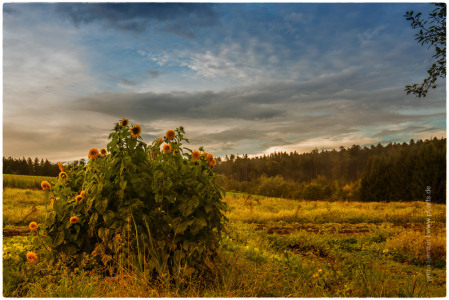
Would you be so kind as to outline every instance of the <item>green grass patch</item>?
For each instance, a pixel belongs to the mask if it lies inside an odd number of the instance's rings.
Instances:
[[[221,240],[219,254],[210,273],[201,279],[185,278],[181,281],[166,277],[151,281],[145,279],[145,272],[126,268],[111,276],[105,270],[94,264],[92,256],[86,256],[81,267],[70,267],[59,261],[53,261],[46,250],[32,242],[30,236],[5,237],[3,241],[3,295],[10,297],[444,297],[446,293],[446,223],[436,221],[432,223],[431,243],[432,247],[431,281],[427,281],[426,272],[425,223],[417,216],[406,219],[402,216],[412,216],[417,211],[425,210],[425,203],[358,203],[307,201],[300,201],[232,194],[228,193],[226,199],[230,208],[227,214],[229,221],[226,228],[226,236]],[[45,217],[44,193],[40,191],[6,188],[3,193],[5,229],[27,229],[30,221],[42,222]],[[34,251],[40,258],[34,265],[26,260],[27,251]],[[35,203],[40,210],[23,221],[21,219]],[[444,205],[432,205],[432,212],[443,214]]]
[[[28,189],[10,188],[3,188],[3,226],[6,227],[21,227],[25,227],[32,221],[43,223],[45,220],[46,212],[50,210],[51,203],[45,203],[44,195],[42,191]]]
[[[51,182],[56,180],[56,177],[38,176],[21,175],[3,174],[3,188],[8,188],[31,189],[42,189],[41,186],[41,182],[43,181],[47,181]]]

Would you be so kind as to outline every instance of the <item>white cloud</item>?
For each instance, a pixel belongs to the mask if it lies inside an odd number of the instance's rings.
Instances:
[[[25,105],[29,107],[46,106],[50,107],[60,101],[75,96],[79,96],[80,91],[87,93],[95,90],[93,81],[89,74],[89,68],[83,60],[83,49],[77,46],[75,39],[75,30],[59,27],[55,27],[48,24],[35,25],[31,31],[27,24],[22,24],[20,19],[5,14],[3,50],[4,84],[4,94],[5,114],[7,115],[17,108],[21,109]]]
[[[4,13],[3,68],[3,114],[4,142],[3,146],[4,154],[13,156],[22,155],[45,158],[55,158],[62,159],[67,156],[82,155],[79,148],[80,131],[87,134],[88,140],[89,132],[85,125],[93,123],[92,114],[79,115],[74,111],[67,107],[67,103],[84,94],[90,94],[97,91],[96,83],[90,74],[89,68],[85,60],[85,50],[78,45],[76,29],[70,27],[56,26],[49,20],[45,23],[37,22],[34,18],[34,12],[24,9],[18,14],[12,14]]]

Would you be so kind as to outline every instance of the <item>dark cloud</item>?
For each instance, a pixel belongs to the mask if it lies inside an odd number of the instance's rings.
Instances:
[[[229,141],[233,141],[235,144],[241,141],[262,139],[266,138],[267,132],[261,129],[255,128],[251,128],[251,130],[242,130],[242,128],[233,128],[231,129],[227,129],[217,133],[206,134],[201,140],[204,144],[205,142],[212,143],[220,143],[224,141],[228,142]]]
[[[149,73],[152,78],[156,78],[159,77],[160,73],[158,70],[148,70],[148,75]]]
[[[216,151],[223,153],[237,152],[245,153],[242,145],[250,143],[252,153],[265,151],[271,147],[294,147],[302,142],[317,139],[328,140],[334,146],[344,137],[363,137],[365,140],[351,140],[352,145],[378,141],[408,139],[421,132],[438,132],[438,128],[431,122],[445,117],[445,113],[430,114],[420,113],[420,109],[444,109],[444,97],[431,97],[424,103],[419,99],[405,95],[402,88],[370,89],[358,88],[357,79],[362,80],[358,68],[340,73],[324,76],[305,82],[271,83],[228,89],[223,91],[155,93],[107,93],[91,97],[79,99],[73,104],[75,108],[91,112],[99,112],[119,118],[125,115],[140,122],[150,122],[178,120],[188,127],[192,123],[204,121],[205,127],[213,123],[221,130],[198,134],[191,139],[197,145],[212,145]],[[407,113],[400,110],[411,111]]]
[[[376,137],[380,137],[394,135],[400,135],[405,133],[416,132],[423,132],[435,130],[438,129],[434,127],[430,128],[429,128],[422,126],[418,126],[412,125],[414,126],[408,126],[405,128],[393,130],[391,129],[383,130],[372,136]]]
[[[123,78],[118,77],[110,75],[109,77],[125,85],[130,86],[134,86],[137,84],[134,81]]]
[[[193,33],[187,29],[193,27],[216,25],[218,16],[213,4],[179,3],[58,3],[55,10],[63,17],[77,26],[96,22],[112,28],[139,33],[143,32],[152,24],[158,23],[156,27],[160,30],[177,34],[183,36],[194,37]]]
[[[209,119],[219,119],[226,118],[237,119],[260,120],[268,119],[284,115],[284,112],[269,106],[259,105],[250,101],[246,101],[240,97],[238,93],[220,92],[197,92],[193,93],[177,92],[160,94],[150,93],[124,93],[118,94],[106,93],[93,97],[88,97],[80,99],[75,102],[75,106],[84,110],[90,111],[101,112],[119,117],[125,115],[139,119],[144,120],[148,118],[152,120],[183,117]]]
[[[20,11],[16,9],[14,3],[4,3],[3,6],[3,10],[4,14],[12,14],[10,15],[16,14],[20,14]]]
[[[79,99],[75,102],[77,107],[87,111],[100,112],[119,117],[126,113],[127,116],[144,120],[145,118],[158,119],[174,118],[221,119],[266,120],[283,118],[296,124],[315,122],[314,126],[325,127],[338,121],[332,128],[355,126],[367,126],[375,124],[388,123],[395,124],[430,117],[427,115],[400,113],[400,109],[410,109],[414,110],[434,108],[441,108],[444,104],[444,98],[434,97],[425,102],[417,98],[405,95],[402,88],[370,89],[358,88],[358,80],[369,80],[369,78],[360,78],[358,70],[349,70],[341,73],[324,76],[305,82],[278,83],[262,84],[219,91],[155,93],[106,93],[90,97]]]

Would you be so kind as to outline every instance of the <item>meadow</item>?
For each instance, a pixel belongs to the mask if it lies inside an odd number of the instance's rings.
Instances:
[[[4,181],[3,203],[3,296],[10,297],[444,297],[446,293],[446,242],[445,205],[431,204],[431,237],[426,237],[427,208],[425,202],[399,202],[381,203],[306,201],[230,193],[225,196],[228,207],[226,214],[228,220],[224,236],[220,242],[219,258],[212,267],[212,272],[201,278],[184,278],[179,280],[163,277],[156,281],[147,281],[143,272],[129,267],[119,267],[119,272],[110,277],[104,269],[92,263],[92,258],[87,254],[81,265],[75,267],[59,262],[49,263],[45,255],[33,264],[26,261],[27,250],[35,249],[28,226],[31,221],[42,223],[51,206],[45,203],[43,192],[26,188],[10,188]],[[427,267],[427,239],[431,245],[431,269]]]
[[[3,187],[6,188],[6,187],[11,188],[30,189],[41,190],[41,182],[44,181],[54,181],[55,179],[54,177],[40,176],[17,175],[10,174],[3,174]]]

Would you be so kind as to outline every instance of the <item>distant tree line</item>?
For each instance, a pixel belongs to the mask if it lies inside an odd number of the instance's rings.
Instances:
[[[419,141],[416,143],[412,142],[406,147],[401,147],[393,151],[385,152],[384,154],[371,156],[368,162],[361,180],[361,198],[367,201],[375,201],[379,199],[390,201],[425,200],[426,196],[424,192],[427,186],[430,188],[430,194],[432,202],[441,203],[446,203],[446,139],[434,140],[423,142]]]
[[[25,156],[21,158],[3,157],[3,174],[29,175],[40,176],[58,176],[59,172],[59,168],[57,163],[52,163],[46,159],[41,159],[35,158],[33,161],[29,156],[26,160]]]
[[[218,162],[215,171],[225,176],[223,184],[228,190],[233,190],[270,196],[316,200],[393,201],[402,201],[425,200],[425,187],[430,186],[432,190],[432,201],[436,203],[446,203],[446,138],[439,139],[435,138],[431,140],[412,140],[408,143],[390,143],[385,146],[381,144],[369,147],[361,147],[357,145],[347,148],[341,147],[337,150],[325,150],[320,152],[316,149],[308,153],[299,154],[295,152],[277,152],[267,155],[251,158],[247,155],[239,156],[231,155]]]

